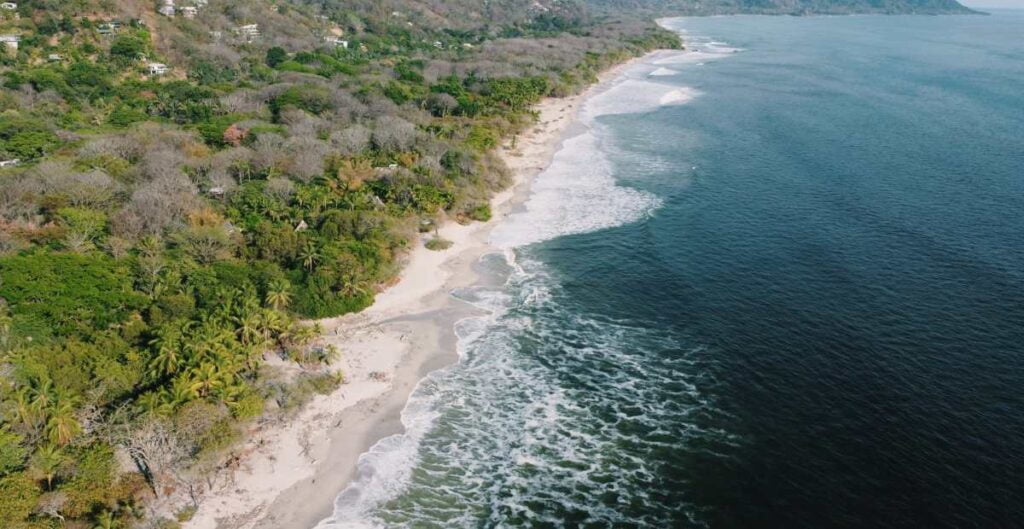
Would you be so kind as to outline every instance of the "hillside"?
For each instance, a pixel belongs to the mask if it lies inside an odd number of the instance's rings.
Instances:
[[[615,11],[630,10],[652,13],[658,15],[705,15],[745,13],[750,14],[774,14],[797,15],[822,14],[859,14],[866,13],[889,14],[966,14],[977,13],[954,0],[714,0],[710,1],[694,0],[587,0],[587,4],[594,9]]]

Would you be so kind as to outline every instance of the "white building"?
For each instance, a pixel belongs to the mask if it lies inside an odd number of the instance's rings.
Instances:
[[[336,47],[341,47],[348,50],[349,44],[350,43],[346,40],[341,39],[335,36],[328,36],[324,38],[326,43],[332,45]]]
[[[63,58],[60,54],[52,53],[48,55],[48,61],[53,62],[58,62],[63,60]]]
[[[19,159],[13,159],[9,160],[0,160],[0,168],[4,168],[15,167],[19,165],[20,161]]]
[[[237,27],[235,32],[242,37],[247,42],[253,42],[259,39],[260,35],[259,26],[258,24],[249,24]]]
[[[6,48],[14,51],[18,50],[20,41],[20,37],[16,35],[0,35],[0,41]]]
[[[167,65],[160,63],[152,62],[147,64],[147,69],[150,75],[163,75],[167,73],[168,69]]]
[[[198,7],[206,7],[208,4],[208,0],[193,0],[193,4]]]
[[[12,10],[17,10],[18,6],[16,3],[8,2],[2,2],[4,3],[0,3],[0,9],[14,11]]]
[[[102,35],[107,35],[115,33],[120,29],[122,23],[115,21],[102,23],[97,26],[97,31]]]
[[[182,16],[188,19],[193,19],[197,14],[199,8],[192,6],[185,6],[180,9]]]

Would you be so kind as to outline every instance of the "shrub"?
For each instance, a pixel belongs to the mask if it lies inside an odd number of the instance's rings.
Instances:
[[[5,429],[0,429],[0,476],[6,475],[14,471],[21,469],[28,455],[26,450],[22,444],[24,440],[22,436],[8,431]]]
[[[449,248],[453,245],[452,241],[444,239],[440,237],[434,237],[426,241],[425,246],[428,250],[439,251],[445,250]]]
[[[491,209],[490,204],[483,204],[474,208],[468,212],[468,216],[472,219],[478,221],[484,222],[489,221],[492,217],[492,213]]]
[[[40,493],[36,483],[26,473],[17,473],[0,478],[0,522],[0,527],[15,529],[27,527],[24,521],[32,512]]]
[[[283,48],[274,46],[267,50],[265,58],[266,64],[271,67],[276,67],[288,59],[288,53]]]

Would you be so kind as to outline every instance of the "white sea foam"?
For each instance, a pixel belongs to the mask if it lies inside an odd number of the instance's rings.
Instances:
[[[614,451],[617,429],[593,425],[589,409],[583,400],[593,393],[567,394],[552,377],[551,366],[527,363],[518,353],[518,338],[532,336],[540,345],[568,340],[575,346],[561,350],[565,355],[587,359],[607,355],[619,368],[613,372],[594,367],[594,376],[607,380],[600,385],[640,397],[653,416],[685,412],[659,408],[669,402],[649,396],[648,380],[669,376],[676,385],[687,376],[672,369],[648,373],[646,361],[628,354],[639,338],[606,322],[572,321],[552,331],[539,330],[534,318],[509,314],[510,307],[544,307],[552,304],[551,280],[535,262],[527,273],[513,248],[558,237],[608,228],[639,220],[659,206],[661,200],[652,194],[617,184],[604,142],[610,141],[596,118],[607,115],[650,112],[665,106],[684,104],[700,94],[693,88],[641,80],[648,63],[587,102],[579,113],[584,132],[565,141],[548,168],[537,176],[527,203],[492,232],[492,243],[501,248],[514,273],[507,289],[485,289],[457,293],[458,297],[490,312],[487,316],[463,319],[456,326],[460,364],[431,374],[417,385],[401,415],[405,433],[382,439],[359,459],[357,477],[337,499],[333,517],[318,524],[317,529],[373,529],[387,527],[418,527],[416,521],[444,520],[447,527],[471,527],[480,522],[468,506],[490,501],[493,509],[527,514],[540,493],[544,497],[568,483],[583,484],[597,491],[606,485],[608,468],[628,468],[645,482],[651,479],[645,460]],[[720,57],[721,53],[687,52],[661,54],[653,65],[693,63]],[[377,518],[379,507],[401,495],[413,486],[420,500],[388,506],[389,513],[407,521],[394,523]],[[602,507],[597,500],[576,506],[597,520],[618,521],[618,512]],[[445,415],[447,444],[426,440],[444,411],[455,409],[455,416]],[[496,475],[502,480],[505,497],[495,499],[489,492]],[[698,400],[696,387],[681,387],[690,403]],[[678,71],[662,67],[649,73],[655,77],[674,75]],[[580,500],[566,493],[558,499],[569,507]],[[620,420],[649,420],[620,412]],[[458,503],[430,503],[442,498],[458,499]],[[529,467],[538,473],[529,476],[518,470]],[[599,462],[599,453],[618,459]],[[643,496],[633,501],[655,501]],[[549,331],[569,334],[546,336]]]
[[[630,188],[618,186],[612,174],[611,164],[601,153],[598,137],[588,132],[566,141],[548,169],[537,176],[524,211],[512,215],[492,232],[491,242],[499,247],[517,247],[565,235],[590,232],[619,225],[637,220],[658,206],[660,202],[656,196]]]
[[[695,96],[700,93],[695,89],[674,84],[634,79],[628,79],[611,86],[602,92],[587,100],[580,112],[580,119],[584,124],[591,125],[593,120],[599,116],[610,115],[633,114],[657,111],[663,104],[662,99],[668,94],[679,92],[686,92]]]
[[[586,127],[585,132],[564,141],[548,168],[539,174],[532,185],[531,194],[522,211],[515,212],[491,233],[491,244],[504,248],[520,247],[566,235],[591,232],[637,221],[657,208],[661,202],[655,195],[617,184],[612,163],[606,156],[610,139],[596,119],[602,116],[650,112],[666,106],[684,104],[699,96],[700,92],[690,87],[641,80],[628,77],[589,99],[581,109],[580,120]]]

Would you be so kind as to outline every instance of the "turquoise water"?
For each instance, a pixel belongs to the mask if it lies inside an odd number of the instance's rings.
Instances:
[[[567,140],[551,168],[539,176],[529,203],[494,232],[494,243],[507,249],[480,262],[481,270],[506,282],[452,293],[493,313],[459,323],[461,362],[424,380],[402,416],[409,433],[385,439],[361,460],[359,478],[339,497],[334,518],[323,527],[1015,527],[1024,519],[1024,142],[1024,12],[1003,11],[988,17],[726,17],[672,20],[667,24],[685,34],[692,52],[656,55],[586,106],[578,134]]]

